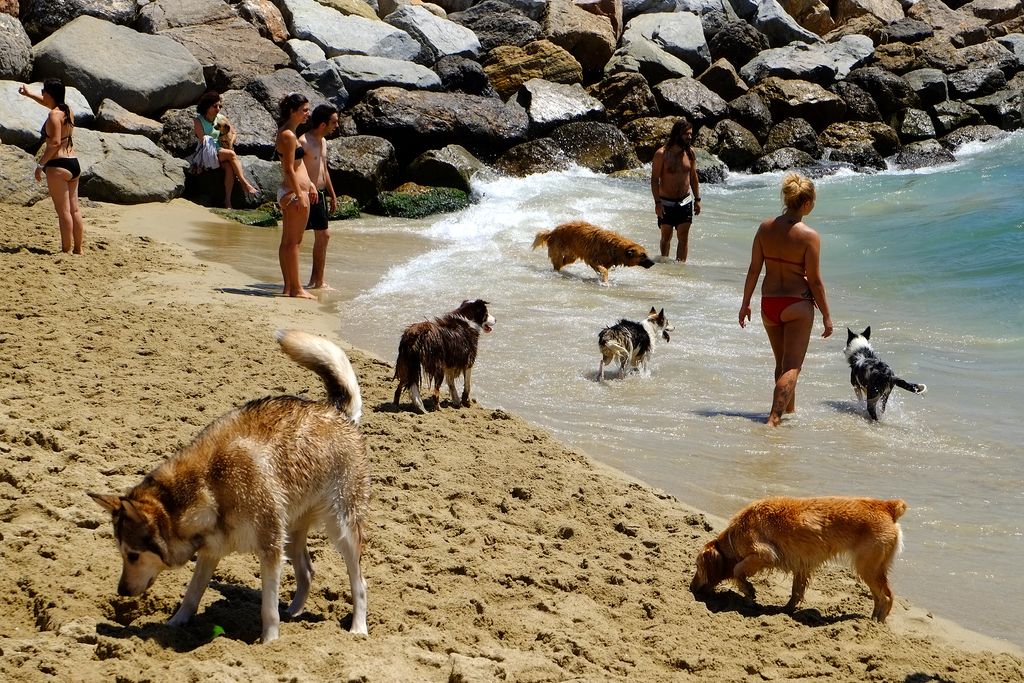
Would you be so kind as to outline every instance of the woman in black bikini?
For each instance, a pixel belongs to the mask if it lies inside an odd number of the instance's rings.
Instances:
[[[319,200],[316,186],[311,182],[302,159],[304,152],[295,133],[297,127],[308,120],[310,113],[310,104],[306,97],[298,93],[290,93],[283,98],[279,106],[278,129],[275,150],[282,164],[283,183],[278,192],[277,198],[283,214],[283,226],[279,257],[284,283],[283,294],[289,297],[316,298],[304,289],[299,278],[299,250],[308,219],[311,204]]]
[[[47,79],[44,84],[40,95],[32,94],[24,84],[19,87],[19,93],[50,109],[49,114],[40,131],[46,144],[34,174],[37,182],[41,181],[45,173],[49,192],[59,220],[62,253],[82,254],[84,228],[78,200],[78,190],[81,171],[80,164],[73,152],[74,115],[65,101],[65,86],[57,79]]]
[[[761,222],[753,241],[751,260],[746,277],[743,298],[739,312],[739,323],[742,328],[751,316],[750,302],[762,268],[766,271],[761,290],[761,317],[775,357],[775,386],[771,411],[767,421],[770,427],[780,424],[782,413],[794,413],[796,383],[806,354],[813,325],[815,305],[821,311],[824,328],[822,338],[830,337],[833,329],[823,281],[819,271],[820,239],[818,233],[804,223],[801,219],[813,209],[816,196],[813,182],[797,173],[788,173],[782,181],[782,194],[785,210],[781,216]]]

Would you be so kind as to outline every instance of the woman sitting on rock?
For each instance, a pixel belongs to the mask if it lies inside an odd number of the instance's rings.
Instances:
[[[283,225],[281,241],[279,248],[279,259],[284,281],[283,295],[292,297],[316,298],[304,289],[299,278],[299,250],[310,212],[310,204],[318,201],[317,187],[312,183],[302,160],[305,151],[299,142],[295,132],[298,126],[307,122],[310,116],[310,105],[308,99],[301,94],[293,92],[285,96],[279,104],[278,133],[275,143],[275,151],[282,164],[283,179],[277,197],[283,216],[282,221]]]
[[[41,131],[45,146],[35,171],[35,180],[40,182],[45,173],[49,192],[58,217],[62,252],[82,253],[84,227],[78,200],[78,190],[81,173],[81,167],[73,149],[74,114],[65,102],[65,87],[59,79],[46,79],[40,95],[32,94],[24,84],[19,87],[19,93],[50,109]]]
[[[220,94],[215,91],[207,91],[200,98],[197,104],[197,115],[194,120],[194,133],[200,145],[206,145],[209,154],[201,157],[200,167],[209,169],[220,167],[224,169],[225,208],[231,208],[231,198],[236,176],[243,185],[245,194],[253,195],[258,193],[257,188],[250,183],[245,176],[241,162],[234,150],[222,147],[219,141],[220,131],[217,124],[225,118],[219,113],[223,105]],[[214,152],[216,164],[214,165]]]

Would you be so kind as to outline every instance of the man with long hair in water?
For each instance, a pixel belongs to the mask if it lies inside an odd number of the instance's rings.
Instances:
[[[691,146],[692,134],[692,124],[684,117],[673,125],[666,144],[655,152],[652,164],[651,188],[655,204],[660,234],[660,253],[663,260],[668,258],[674,228],[678,238],[676,256],[676,261],[685,262],[688,255],[688,238],[693,216],[701,213],[701,201],[695,154]]]

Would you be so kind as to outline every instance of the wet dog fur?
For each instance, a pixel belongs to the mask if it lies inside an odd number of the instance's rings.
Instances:
[[[420,395],[420,377],[425,377],[431,385],[435,411],[440,407],[440,388],[442,380],[446,381],[449,389],[452,405],[470,406],[472,368],[475,364],[480,333],[490,333],[497,321],[487,310],[488,301],[479,300],[465,301],[456,309],[438,318],[412,324],[405,329],[400,341],[394,377],[399,382],[394,395],[394,406],[398,407],[402,391],[408,388],[416,410],[421,413],[427,412]],[[461,372],[464,384],[461,400],[456,391],[455,377]]]
[[[927,385],[908,382],[896,376],[893,370],[877,356],[869,341],[871,330],[870,325],[860,334],[853,333],[848,327],[848,337],[845,353],[851,369],[850,380],[858,400],[866,399],[867,411],[871,420],[878,420],[885,409],[890,394],[894,386],[919,394],[927,392]]]
[[[302,613],[314,571],[305,541],[310,528],[320,524],[346,563],[353,600],[352,633],[366,634],[367,596],[360,564],[368,513],[370,480],[367,453],[357,426],[361,411],[361,400],[355,375],[346,355],[331,342],[300,331],[278,332],[280,347],[292,360],[318,374],[326,385],[328,401],[316,402],[292,396],[274,396],[251,401],[211,422],[189,445],[157,467],[126,494],[88,494],[110,513],[123,564],[117,592],[124,597],[144,594],[162,570],[185,565],[193,556],[197,557],[194,573],[179,608],[167,623],[175,627],[186,624],[195,613],[220,558],[235,552],[253,552],[259,557],[262,594],[262,642],[274,641],[279,635],[278,597],[284,555],[291,559],[298,587],[286,612],[292,616]]]
[[[561,224],[552,230],[538,232],[532,245],[532,250],[546,244],[548,248],[548,254],[555,271],[559,271],[564,267],[578,260],[582,260],[600,275],[602,283],[608,283],[609,269],[615,266],[640,266],[648,269],[655,264],[642,246],[618,234],[581,220]]]
[[[599,381],[603,380],[605,366],[617,359],[620,365],[619,376],[624,378],[627,368],[634,369],[639,367],[646,368],[656,340],[660,338],[670,342],[670,334],[674,329],[667,319],[663,309],[659,312],[653,306],[647,318],[641,322],[623,319],[614,325],[605,328],[598,334],[598,344],[602,356],[597,376]]]
[[[902,532],[897,521],[908,507],[903,501],[846,497],[791,498],[775,497],[755,501],[736,514],[717,538],[707,543],[697,557],[695,574],[690,585],[691,591],[698,595],[709,592],[725,580],[732,580],[750,601],[755,600],[755,591],[748,578],[767,568],[793,573],[792,593],[785,610],[792,613],[800,603],[814,570],[827,561],[842,557],[849,559],[857,573],[866,583],[874,598],[873,619],[882,623],[891,611],[894,599],[886,577],[891,564],[902,548]]]

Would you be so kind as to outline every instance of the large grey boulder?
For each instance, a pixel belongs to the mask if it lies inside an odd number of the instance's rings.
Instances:
[[[622,126],[622,131],[632,145],[637,156],[642,163],[650,163],[657,149],[664,145],[674,124],[679,117],[664,117],[650,116],[635,119]]]
[[[134,24],[138,10],[137,0],[21,0],[20,5],[21,9],[20,18],[25,29],[36,43],[81,16],[90,16],[102,21],[127,26]]]
[[[513,45],[521,47],[543,36],[542,25],[500,0],[486,0],[464,11],[448,15],[448,19],[473,31],[479,39],[481,50],[486,52],[500,45]]]
[[[775,150],[761,157],[753,162],[750,167],[750,171],[757,174],[785,171],[799,170],[807,176],[809,169],[815,165],[815,159],[804,151],[789,147]]]
[[[544,33],[548,40],[569,52],[580,64],[585,72],[600,72],[608,61],[616,47],[616,37],[609,18],[592,14],[577,6],[570,0],[549,0],[548,9],[543,25]]]
[[[636,118],[657,116],[659,111],[655,97],[646,80],[639,73],[618,73],[609,76],[589,88],[588,92],[602,102],[606,109],[606,114],[610,121],[620,126]]]
[[[762,33],[745,21],[739,20],[734,20],[723,25],[708,42],[711,58],[715,60],[727,58],[734,67],[740,68],[762,52],[770,47],[767,36]]]
[[[441,81],[437,73],[426,67],[412,62],[376,57],[357,55],[342,55],[328,60],[337,70],[348,92],[355,97],[366,91],[380,87],[393,86],[411,89],[436,90],[441,89]]]
[[[994,39],[998,43],[1009,51],[1014,57],[1016,61],[1016,67],[1013,71],[1018,71],[1024,68],[1024,34],[1020,33],[1013,33]]]
[[[848,81],[841,81],[832,85],[829,90],[839,96],[846,104],[846,118],[850,120],[871,121],[881,121],[881,116],[878,107],[871,95],[858,85]]]
[[[973,142],[987,142],[1005,136],[1005,132],[995,126],[984,124],[983,125],[967,126],[956,130],[943,137],[940,142],[943,146],[955,153],[962,145]]]
[[[763,99],[756,93],[749,92],[730,101],[731,117],[755,135],[759,141],[764,142],[773,124],[773,119],[770,109]]]
[[[963,100],[987,96],[995,93],[1005,87],[1007,82],[1005,76],[1001,70],[994,67],[988,68],[973,68],[949,74],[948,79],[950,93],[953,98]]]
[[[887,118],[907,107],[921,107],[920,99],[912,87],[904,78],[886,71],[877,67],[863,67],[854,70],[848,75],[847,80],[857,85],[870,94],[877,105],[883,117]]]
[[[956,101],[946,101],[935,104],[931,111],[935,127],[935,135],[944,136],[959,128],[984,124],[984,119],[976,109],[962,102]]]
[[[159,34],[172,38],[186,48],[202,65],[205,79],[209,87],[222,92],[227,90],[243,88],[255,77],[290,65],[290,59],[285,51],[261,36],[253,26],[239,17],[231,18],[210,23],[175,27],[164,30]]]
[[[4,203],[25,206],[30,206],[48,197],[47,182],[35,182],[34,175],[36,161],[35,157],[22,149],[12,145],[0,144],[0,203]]]
[[[294,69],[281,69],[271,73],[256,77],[246,85],[246,90],[276,119],[279,113],[279,105],[286,95],[293,92],[301,94],[309,100],[312,109],[328,100]]]
[[[553,171],[562,171],[571,167],[573,162],[561,147],[550,138],[540,138],[514,146],[501,155],[494,163],[494,168],[500,173],[511,176],[520,177]]]
[[[33,47],[36,78],[58,77],[81,90],[94,108],[104,99],[112,99],[133,113],[148,114],[172,107],[181,107],[196,101],[206,88],[202,66],[187,49],[169,37],[143,34],[132,29],[82,15]]]
[[[978,111],[985,119],[987,123],[997,126],[1005,130],[1015,130],[1024,126],[1024,90],[1011,88],[1007,88],[996,93],[983,97],[968,100],[967,103]]]
[[[705,38],[701,21],[696,15],[688,12],[667,14],[646,14],[635,17],[627,25],[621,40],[622,46],[627,46],[637,41],[649,41],[672,55],[681,59],[688,64],[695,73],[700,73],[711,65],[711,53]]]
[[[235,150],[239,155],[252,155],[264,158],[272,158],[277,129],[276,120],[259,101],[249,92],[242,90],[231,90],[222,94],[223,106],[221,114],[227,117],[234,127],[237,134]]]
[[[690,77],[694,75],[692,68],[684,61],[670,54],[650,40],[635,39],[615,51],[605,66],[603,75],[608,76],[619,73],[640,73],[652,86],[662,81],[682,77]]]
[[[946,76],[940,69],[924,68],[905,73],[903,77],[917,95],[922,105],[933,105],[947,100],[949,95]]]
[[[799,25],[776,0],[731,0],[737,15],[748,22],[761,32],[767,36],[772,47],[779,47],[787,45],[794,41],[801,41],[805,43],[815,43],[821,40],[819,36]]]
[[[813,45],[797,42],[785,47],[771,49],[764,51],[741,68],[739,73],[748,84],[753,84],[770,76],[808,81],[826,86],[845,78],[851,70],[865,64],[875,51],[872,40],[865,35],[846,35],[835,43],[817,43]]]
[[[464,148],[456,144],[451,144],[439,150],[428,150],[415,159],[409,166],[406,174],[409,180],[421,185],[436,187],[449,187],[459,189],[467,193],[471,193],[471,178],[486,167]]]
[[[10,15],[0,13],[0,80],[28,81],[31,77],[32,65],[31,42],[27,34],[19,21]]]
[[[311,65],[302,71],[301,76],[309,82],[317,92],[332,94],[326,98],[328,102],[336,107],[339,111],[343,111],[347,106],[349,98],[349,93],[346,87],[340,71],[334,63],[328,60],[324,60]]]
[[[292,38],[285,42],[282,47],[289,56],[291,60],[292,67],[298,71],[301,71],[310,65],[327,59],[326,54],[321,47],[310,41]]]
[[[901,120],[897,128],[900,141],[904,144],[917,141],[936,137],[936,129],[931,117],[928,113],[919,109],[909,108],[901,112]]]
[[[633,17],[644,14],[659,13],[666,13],[676,11],[676,0],[622,0],[623,18],[627,24]]]
[[[293,37],[314,42],[324,50],[327,58],[345,54],[353,54],[384,57],[403,60],[414,60],[421,49],[420,43],[406,32],[386,23],[352,15],[345,15],[334,9],[320,4],[314,0],[281,0],[282,13]]]
[[[825,154],[837,161],[842,161],[860,166],[869,166],[875,168],[884,168],[884,164],[874,162],[876,156],[878,161],[895,153],[901,146],[897,132],[891,127],[880,122],[871,122],[851,121],[835,123],[826,128],[818,137],[818,142],[825,149]],[[863,156],[862,147],[869,147],[873,153]],[[836,150],[840,150],[842,158],[835,158]],[[871,163],[866,163],[865,158],[871,158]]]
[[[769,77],[752,89],[767,105],[775,121],[781,121],[788,118],[800,118],[806,120],[817,130],[821,130],[830,124],[844,119],[846,111],[846,104],[843,98],[813,83],[797,80],[786,80],[775,77]]]
[[[621,131],[611,124],[596,122],[575,122],[561,126],[553,131],[550,137],[579,165],[600,173],[608,173],[637,167],[641,165],[629,141]]]
[[[442,90],[449,92],[459,92],[490,97],[497,97],[497,93],[492,86],[490,80],[483,68],[478,62],[457,56],[449,56],[442,58],[435,63],[432,69],[440,79]]]
[[[395,144],[400,153],[413,157],[428,149],[437,149],[449,144],[461,144],[475,154],[493,158],[509,147],[525,140],[529,124],[527,115],[521,107],[508,105],[497,99],[470,95],[407,90],[391,87],[383,87],[370,92],[350,111],[360,133],[385,137]]]
[[[696,126],[712,126],[729,114],[729,107],[727,102],[695,79],[683,77],[661,82],[653,88],[662,113],[682,115],[686,117]]]
[[[160,136],[156,142],[164,150],[172,156],[182,158],[186,157],[194,151],[197,145],[197,140],[194,133],[193,122],[197,113],[194,107],[183,109],[174,109],[168,110],[161,115],[160,121],[162,128]]]
[[[47,109],[34,101],[18,93],[20,83],[13,81],[0,81],[0,143],[14,145],[33,153],[37,151],[42,143],[41,129],[48,115]],[[75,116],[75,126],[90,127],[95,119],[93,110],[83,96],[77,89],[70,87],[66,89],[65,99]],[[41,91],[42,83],[28,84],[29,91],[37,94]]]
[[[723,58],[716,61],[706,70],[697,77],[698,81],[726,100],[730,100],[740,96],[750,90],[746,84],[729,61]]]
[[[801,150],[818,159],[821,155],[821,148],[818,141],[818,136],[813,127],[806,120],[799,118],[788,118],[773,126],[763,146],[763,153],[768,154],[779,149],[791,147]]]
[[[150,0],[141,4],[135,25],[137,29],[145,33],[155,34],[168,29],[213,23],[237,17],[235,12],[224,0]]]
[[[604,118],[605,108],[601,101],[587,94],[580,84],[558,84],[540,79],[531,79],[522,85],[516,97],[516,102],[525,109],[529,118],[531,136],[537,137],[546,133],[554,128],[574,121],[591,120],[599,120]]]
[[[900,170],[909,170],[946,164],[956,162],[953,154],[936,140],[924,140],[907,144],[895,155],[894,166]]]
[[[384,138],[364,135],[337,138],[328,141],[328,166],[333,186],[340,192],[354,198],[362,207],[372,202],[380,192],[390,188],[394,185],[399,169],[394,146]]]
[[[102,102],[96,114],[96,128],[102,132],[123,133],[134,135],[142,135],[155,141],[159,138],[162,132],[162,124],[158,121],[130,112],[111,100],[107,99]]]
[[[104,133],[81,129],[75,132],[75,148],[83,168],[80,186],[80,195],[95,200],[123,204],[167,201],[183,193],[187,162],[172,157],[146,137],[119,133]]]
[[[746,170],[756,159],[762,155],[762,147],[753,133],[734,121],[726,119],[716,124],[709,134],[710,144],[703,145],[726,163],[730,170],[739,171]]]
[[[387,16],[385,22],[404,31],[411,36],[420,44],[421,48],[416,61],[422,64],[431,65],[442,57],[450,55],[477,58],[481,52],[480,41],[472,30],[451,21],[436,16],[421,6],[407,5],[401,7]]]

